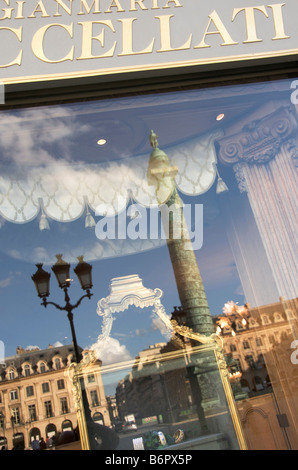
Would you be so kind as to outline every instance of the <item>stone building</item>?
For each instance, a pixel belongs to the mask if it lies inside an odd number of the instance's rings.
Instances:
[[[1,368],[0,391],[0,439],[1,445],[7,445],[10,450],[17,445],[28,448],[34,438],[46,440],[50,436],[58,437],[61,432],[68,430],[77,430],[77,415],[72,384],[68,374],[68,367],[71,363],[74,355],[72,344],[55,347],[50,345],[47,349],[40,350],[39,348],[25,350],[19,346],[16,351],[17,355],[6,358]],[[110,421],[100,370],[101,361],[97,361],[93,366],[86,369],[85,384],[87,395],[92,417],[95,422],[109,426]],[[89,351],[83,351],[83,356],[89,355]]]

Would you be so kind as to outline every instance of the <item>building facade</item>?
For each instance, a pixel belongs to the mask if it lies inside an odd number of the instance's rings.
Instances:
[[[1,416],[1,445],[6,446],[10,449],[19,447],[30,448],[31,444],[34,439],[47,441],[50,437],[54,438],[54,442],[58,443],[59,437],[64,431],[75,431],[78,440],[77,408],[74,399],[73,385],[67,371],[73,360],[74,350],[73,345],[62,345],[58,347],[52,346],[45,350],[35,349],[25,350],[21,347],[17,347],[17,355],[6,358],[6,362],[2,365],[0,386],[1,400],[0,404]],[[88,401],[94,422],[110,426],[110,420],[102,382],[100,374],[100,364],[96,363],[86,374],[85,381]],[[88,350],[83,353],[88,355]]]

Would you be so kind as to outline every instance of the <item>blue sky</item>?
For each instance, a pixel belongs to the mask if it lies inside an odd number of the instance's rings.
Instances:
[[[57,223],[51,225],[51,232],[39,232],[36,222],[19,225],[6,222],[1,229],[2,241],[0,255],[0,287],[2,320],[0,334],[2,341],[4,341],[7,355],[13,355],[17,346],[37,345],[41,348],[46,348],[49,344],[70,342],[70,331],[66,314],[49,305],[46,309],[41,305],[30,276],[37,270],[33,261],[17,259],[7,253],[13,254],[13,247],[20,252],[25,249],[26,241],[38,240],[38,245],[46,248],[48,237],[53,237]],[[96,313],[98,299],[109,296],[109,286],[112,278],[134,274],[138,274],[143,280],[144,286],[151,289],[160,288],[164,293],[162,301],[168,315],[173,311],[173,307],[180,305],[172,268],[166,244],[159,248],[135,254],[100,260],[92,262],[93,289],[94,296],[90,299],[84,299],[80,307],[75,312],[75,325],[79,344],[84,348],[93,344],[101,332],[102,319]],[[243,302],[240,283],[227,240],[223,232],[219,230],[218,217],[204,231],[204,242],[202,248],[196,252],[207,295],[211,313],[215,315],[221,313],[224,303],[229,300]],[[154,343],[165,340],[161,333],[152,327],[152,318],[149,309],[144,310],[132,308],[116,316],[111,335],[124,346],[132,359],[143,349]],[[84,229],[81,220],[68,224],[63,230],[64,239],[59,231],[59,245],[67,244],[71,240],[74,244],[76,238],[87,237],[90,242],[97,242],[94,229]],[[56,280],[52,272],[50,288],[51,295],[49,299],[63,305],[64,295],[57,285]],[[73,281],[70,290],[70,296],[73,303],[83,294],[75,274],[71,272]],[[44,268],[51,272],[50,266]],[[42,246],[41,237],[45,238]]]

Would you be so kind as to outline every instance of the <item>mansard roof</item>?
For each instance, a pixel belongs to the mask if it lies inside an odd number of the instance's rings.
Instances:
[[[46,363],[50,362],[55,355],[61,357],[62,361],[68,359],[70,355],[74,355],[74,348],[72,344],[67,345],[55,346],[50,346],[46,349],[24,349],[20,347],[17,348],[17,355],[5,358],[5,367],[12,367],[17,368],[21,367],[25,363],[29,363],[33,366],[38,364],[39,362],[43,361]],[[83,351],[83,349],[79,347],[79,350]]]

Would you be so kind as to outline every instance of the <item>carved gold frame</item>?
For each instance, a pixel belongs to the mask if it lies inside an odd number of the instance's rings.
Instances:
[[[215,355],[219,371],[228,406],[233,423],[240,450],[248,450],[248,448],[242,427],[240,418],[229,379],[229,375],[226,362],[225,363],[222,339],[216,334],[212,334],[211,336],[207,336],[196,333],[190,328],[186,326],[179,326],[176,321],[172,320],[171,322],[176,333],[189,339],[195,340],[202,344],[207,346],[207,350],[213,350]]]
[[[190,328],[185,326],[179,326],[176,321],[171,320],[172,327],[174,333],[185,337],[188,339],[197,341],[201,346],[194,347],[197,353],[202,349],[205,351],[213,351],[215,356],[230,414],[239,446],[239,450],[248,450],[248,448],[242,426],[240,418],[229,379],[229,375],[226,363],[224,357],[222,339],[216,334],[207,337],[207,336],[196,333]],[[85,357],[80,364],[72,363],[67,370],[66,373],[73,385],[74,398],[81,441],[82,450],[90,450],[90,446],[81,390],[80,379],[88,373],[88,368],[92,367],[97,360],[94,350],[93,355]],[[132,367],[135,362],[134,360],[106,366],[101,368],[101,373],[109,373]],[[187,350],[183,349],[164,354],[163,359],[167,361],[178,359],[187,354]],[[156,363],[154,358],[151,363]],[[150,361],[146,361],[148,366]],[[193,352],[190,349],[189,353]]]

